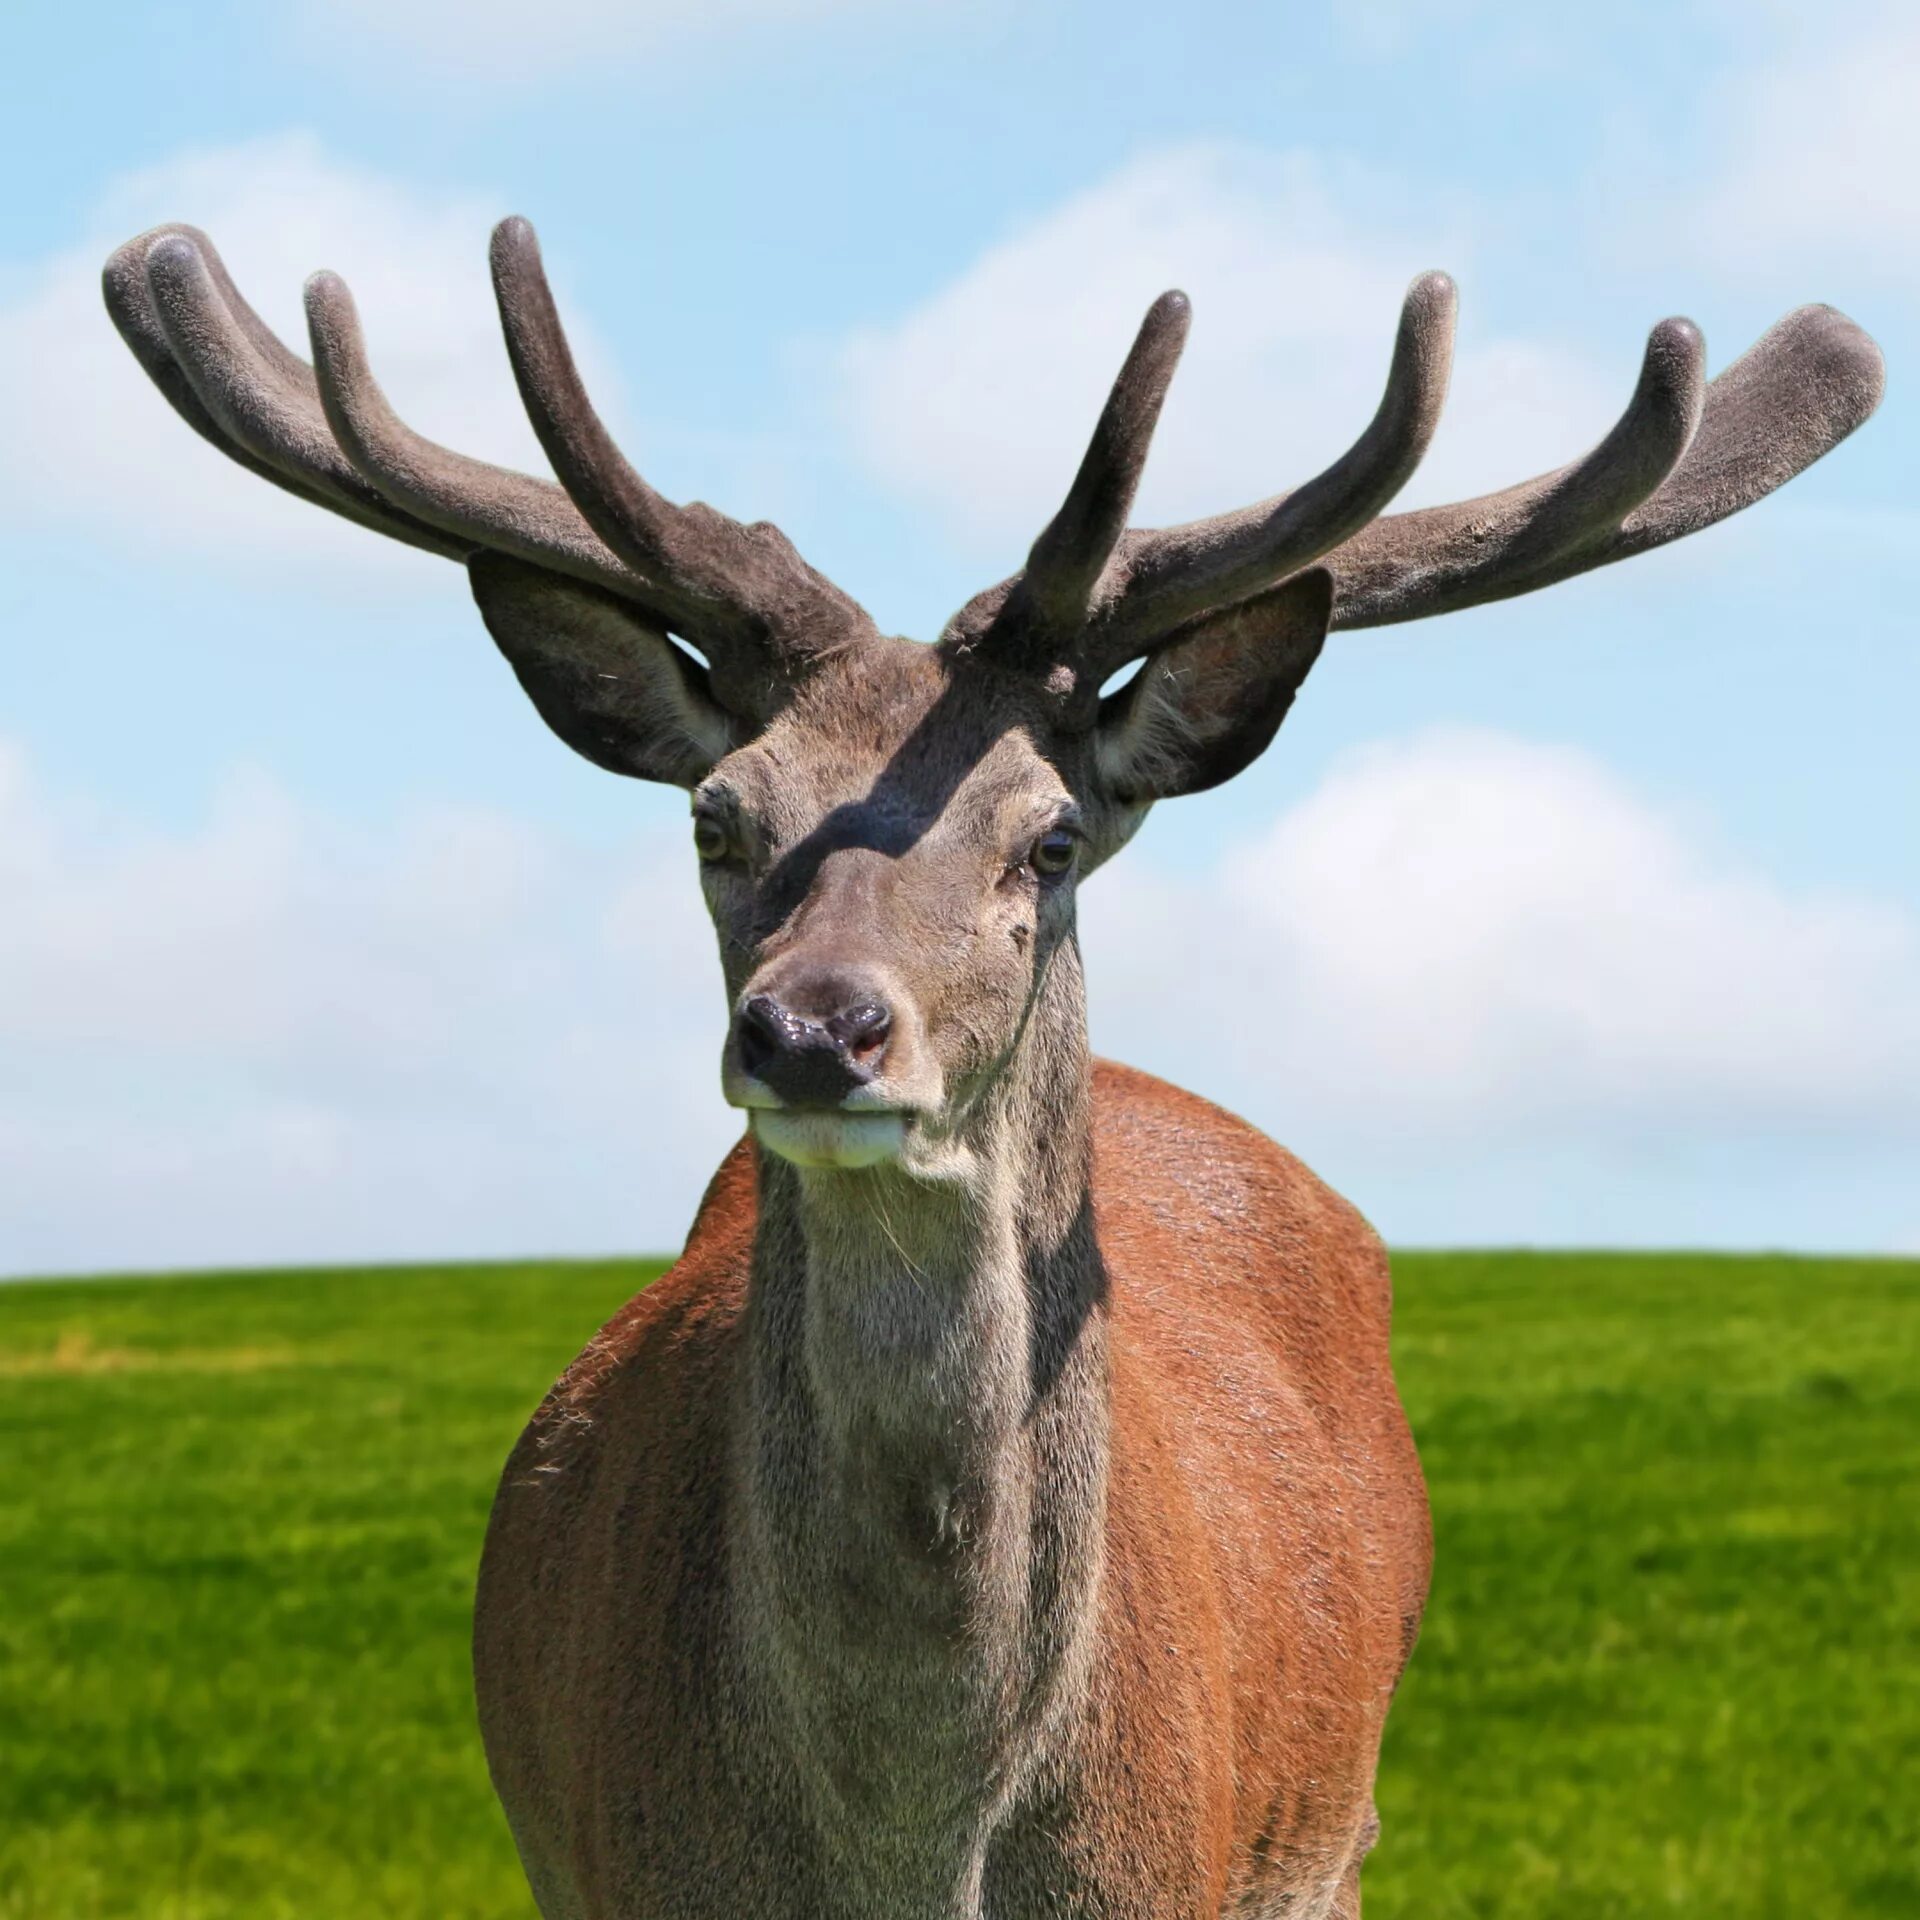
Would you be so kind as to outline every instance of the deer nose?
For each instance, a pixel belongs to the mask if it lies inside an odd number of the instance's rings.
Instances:
[[[841,1002],[825,1015],[800,1011],[770,993],[752,995],[741,1008],[735,1027],[741,1069],[790,1106],[837,1107],[853,1090],[871,1081],[879,1070],[892,1028],[892,1015],[884,1001],[869,993],[827,996]]]

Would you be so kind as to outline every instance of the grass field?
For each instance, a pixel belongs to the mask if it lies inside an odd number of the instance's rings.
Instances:
[[[1380,1792],[1386,1833],[1367,1874],[1368,1920],[1687,1914],[1907,1920],[1920,1913],[1920,1263],[1503,1254],[1400,1257],[1400,1373],[1434,1492],[1440,1564],[1428,1629],[1392,1721]],[[497,1467],[531,1404],[595,1325],[655,1267],[604,1263],[228,1276],[0,1287],[0,1914],[11,1920],[165,1915],[166,1920],[484,1920],[533,1912],[487,1785],[471,1715],[465,1641],[473,1567]]]

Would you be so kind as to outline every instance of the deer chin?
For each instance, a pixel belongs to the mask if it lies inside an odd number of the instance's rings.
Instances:
[[[852,1171],[899,1161],[908,1137],[908,1117],[900,1111],[856,1111],[757,1107],[750,1110],[749,1123],[754,1136],[763,1147],[796,1166],[807,1169]]]

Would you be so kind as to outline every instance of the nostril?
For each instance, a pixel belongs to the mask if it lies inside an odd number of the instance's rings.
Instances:
[[[737,1043],[741,1069],[750,1077],[759,1077],[779,1049],[785,1025],[780,1007],[770,996],[760,995],[750,999],[742,1009],[737,1026]]]
[[[828,1030],[855,1062],[872,1063],[885,1046],[891,1031],[891,1011],[878,1001],[855,1002],[827,1022]]]

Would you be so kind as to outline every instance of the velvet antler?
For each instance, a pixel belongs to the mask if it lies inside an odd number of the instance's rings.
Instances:
[[[1883,388],[1882,358],[1867,334],[1830,307],[1806,307],[1789,316],[1708,386],[1703,341],[1691,322],[1671,318],[1652,330],[1634,396],[1612,432],[1584,459],[1522,485],[1466,503],[1376,518],[1419,463],[1440,417],[1451,351],[1455,292],[1444,274],[1416,280],[1404,307],[1384,398],[1367,430],[1344,457],[1307,485],[1249,508],[1168,530],[1122,530],[1188,319],[1184,295],[1156,301],[1115,386],[1065,505],[1036,542],[1024,572],[977,596],[950,622],[943,644],[1020,664],[1069,666],[1084,697],[1116,668],[1159,648],[1200,615],[1245,601],[1316,562],[1334,576],[1334,628],[1392,624],[1526,592],[1699,530],[1764,496],[1829,450],[1871,414]]]
[[[464,562],[479,552],[500,552],[611,590],[707,655],[716,694],[743,717],[764,718],[785,682],[811,659],[871,632],[871,621],[853,601],[808,566],[773,526],[744,526],[699,503],[677,507],[650,488],[619,453],[587,398],[558,317],[530,224],[510,218],[495,231],[492,254],[495,289],[512,362],[529,415],[564,487],[458,454],[414,432],[392,411],[371,370],[351,293],[335,274],[316,274],[306,288],[313,366],[291,353],[239,294],[207,236],[186,225],[159,227],[116,250],[102,279],[113,320],[146,371],[189,424],[237,462],[300,497],[412,545]]]
[[[1334,627],[1367,627],[1422,618],[1531,591],[1704,529],[1768,495],[1836,446],[1875,412],[1884,388],[1884,361],[1865,331],[1832,307],[1810,305],[1788,315],[1710,383],[1701,384],[1705,344],[1691,322],[1669,319],[1654,330],[1635,397],[1610,435],[1584,459],[1519,486],[1467,502],[1386,517],[1361,530],[1326,557],[1337,579]]]
[[[1699,530],[1766,495],[1827,451],[1873,412],[1884,368],[1873,341],[1834,309],[1808,306],[1789,316],[1709,385],[1698,329],[1676,318],[1653,329],[1633,399],[1611,433],[1584,459],[1516,487],[1464,503],[1379,518],[1426,452],[1445,398],[1456,304],[1452,281],[1434,272],[1409,289],[1380,408],[1350,451],[1306,485],[1248,508],[1165,530],[1125,526],[1190,318],[1183,294],[1155,301],[1115,382],[1065,503],[1034,543],[1025,571],[976,597],[951,621],[942,644],[1026,671],[1068,669],[1080,712],[1113,669],[1159,649],[1204,615],[1243,605],[1316,562],[1333,575],[1333,627],[1392,624],[1527,592]],[[805,563],[777,528],[666,500],[626,462],[589,401],[562,328],[530,225],[510,218],[493,235],[492,272],[510,357],[528,413],[561,484],[493,466],[434,444],[399,420],[373,377],[350,292],[334,274],[317,274],[306,289],[313,366],[288,351],[243,299],[204,234],[179,224],[155,229],[117,250],[104,271],[107,306],[140,363],[190,425],[240,464],[300,497],[409,544],[457,559],[498,552],[612,592],[707,655],[716,697],[742,717],[764,719],[806,664],[872,633],[864,611]]]

